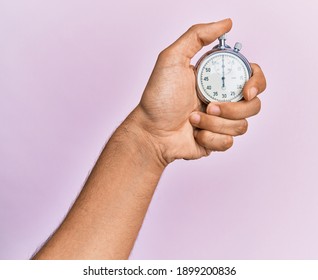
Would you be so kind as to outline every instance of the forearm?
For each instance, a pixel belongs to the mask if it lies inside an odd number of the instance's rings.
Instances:
[[[158,152],[151,141],[134,120],[135,113],[129,116],[112,136],[99,158],[81,193],[64,221],[52,237],[36,255],[34,259],[124,259],[128,257],[137,236],[153,194],[164,167],[158,156]]]

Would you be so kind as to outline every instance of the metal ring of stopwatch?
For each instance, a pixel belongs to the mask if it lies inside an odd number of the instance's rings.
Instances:
[[[233,55],[239,58],[243,62],[247,69],[248,74],[248,78],[251,78],[252,74],[252,70],[250,64],[246,58],[240,53],[228,48],[224,48],[226,49],[213,49],[204,54],[195,65],[196,87],[197,94],[201,101],[207,104],[214,100],[210,100],[204,96],[199,87],[198,79],[199,79],[198,71],[199,65],[200,67],[202,61],[206,59],[207,57],[212,56],[218,53],[232,54]],[[243,94],[242,97],[239,101],[243,99]]]

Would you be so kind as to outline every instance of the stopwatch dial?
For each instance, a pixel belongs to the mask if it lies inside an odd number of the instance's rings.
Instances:
[[[214,53],[206,57],[201,63],[199,67],[197,79],[198,87],[203,96],[210,101],[227,102],[232,102],[242,100],[242,90],[246,82],[249,78],[249,73],[246,65],[238,56],[230,53],[220,52],[222,53]]]

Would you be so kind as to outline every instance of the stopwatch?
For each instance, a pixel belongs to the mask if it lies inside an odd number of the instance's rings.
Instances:
[[[242,44],[238,42],[235,45],[233,49],[226,44],[226,36],[225,34],[218,38],[219,44],[214,47],[200,58],[195,67],[196,71],[196,87],[198,96],[204,103],[215,102],[233,102],[240,101],[243,97],[242,89],[249,78],[251,77],[252,73],[251,67],[248,61],[240,52]]]

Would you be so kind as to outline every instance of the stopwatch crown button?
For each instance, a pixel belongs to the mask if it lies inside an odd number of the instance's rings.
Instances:
[[[217,39],[219,39],[219,43],[218,48],[221,49],[225,49],[227,47],[225,42],[226,40],[226,34],[224,34]]]
[[[242,48],[242,44],[240,42],[236,42],[234,47],[234,51],[239,52]]]
[[[227,39],[226,34],[226,33],[222,35],[219,37],[219,40],[226,40]]]

